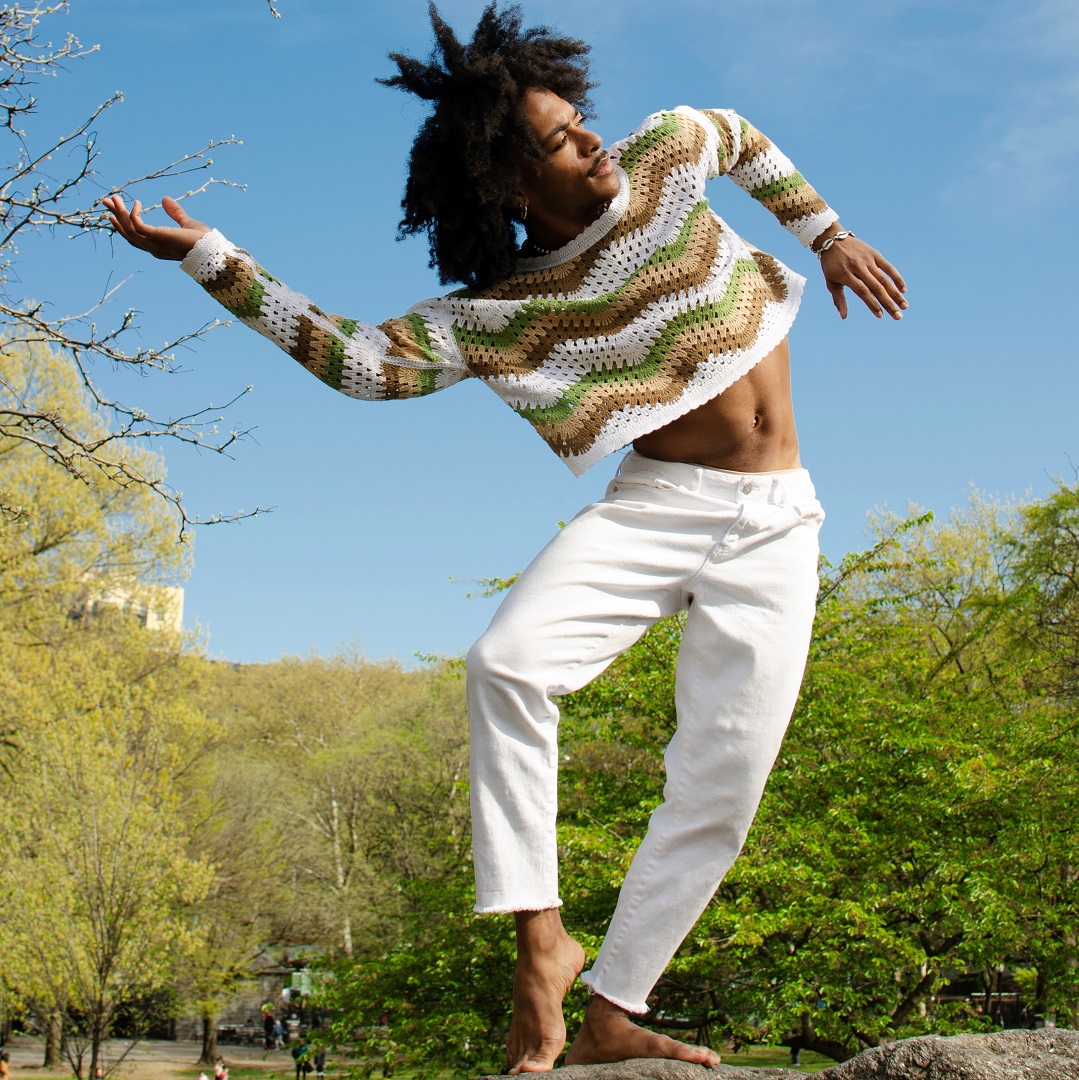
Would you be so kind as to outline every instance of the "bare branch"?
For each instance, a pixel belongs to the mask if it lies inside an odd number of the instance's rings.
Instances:
[[[0,362],[9,350],[45,346],[72,358],[83,386],[106,423],[93,437],[72,428],[58,412],[20,401],[0,376],[0,437],[29,445],[79,479],[148,487],[177,510],[181,534],[191,524],[230,521],[252,515],[242,512],[201,518],[189,516],[178,492],[137,466],[138,456],[122,452],[125,446],[178,443],[224,455],[249,432],[224,426],[224,413],[246,390],[219,409],[210,404],[181,416],[154,416],[105,392],[100,379],[101,364],[148,373],[179,371],[174,350],[189,346],[220,323],[214,322],[152,349],[127,345],[136,324],[136,313],[129,309],[118,314],[106,310],[124,283],[109,286],[94,306],[76,314],[53,314],[45,303],[12,294],[12,269],[21,241],[60,235],[71,237],[109,233],[108,216],[99,203],[103,196],[208,170],[213,164],[212,151],[240,143],[234,136],[209,140],[203,147],[120,183],[102,182],[98,175],[98,125],[108,111],[124,99],[119,92],[90,110],[85,120],[67,133],[33,141],[19,126],[37,117],[37,103],[29,89],[39,78],[54,77],[70,62],[96,51],[68,33],[58,44],[40,40],[44,23],[67,14],[68,2],[35,1],[0,7],[0,137],[11,139],[11,150],[0,170]],[[190,188],[181,198],[199,194],[212,185],[243,186],[211,177]],[[18,517],[19,508],[0,505],[0,514]]]

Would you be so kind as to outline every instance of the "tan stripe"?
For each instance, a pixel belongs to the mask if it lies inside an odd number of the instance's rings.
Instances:
[[[532,297],[555,295],[559,293],[572,294],[582,285],[599,257],[622,230],[608,235],[601,244],[594,245],[577,257],[557,266],[537,271],[515,274],[483,291],[483,297],[498,300],[525,300]]]
[[[750,347],[759,334],[765,301],[779,299],[770,280],[779,272],[773,264],[766,276],[755,280],[753,287],[745,290],[730,318],[708,324],[690,326],[673,342],[661,369],[654,378],[644,383],[624,384],[605,384],[594,388],[575,408],[571,417],[557,425],[537,425],[536,430],[557,452],[577,455],[589,449],[616,411],[627,406],[649,406],[670,404],[680,398],[705,356],[718,356]]]
[[[810,185],[806,184],[796,191],[787,192],[759,200],[761,205],[774,214],[779,221],[785,225],[802,217],[819,213],[827,209],[828,205]]]
[[[419,381],[420,370],[393,364],[383,363],[380,372],[383,382],[379,394],[379,398],[387,400],[412,398],[420,395],[421,389]]]
[[[734,136],[728,118],[715,110],[701,110],[704,114],[718,124],[717,131],[724,151],[720,158],[720,163],[723,173],[728,169],[734,150]]]
[[[407,319],[399,318],[392,318],[380,324],[379,328],[385,333],[390,340],[390,345],[387,351],[387,355],[416,361],[423,361],[426,365],[430,361],[424,356],[416,340],[412,326]]]
[[[326,381],[331,345],[334,339],[332,335],[305,314],[296,315],[295,332],[295,342],[288,350],[290,355],[320,379]]]
[[[251,285],[255,277],[255,272],[250,265],[232,255],[226,255],[225,264],[213,280],[205,283],[205,288],[217,301],[231,310],[248,302]]]
[[[511,349],[497,349],[460,342],[461,355],[472,373],[482,378],[529,373],[541,366],[555,347],[568,341],[592,337],[609,337],[628,327],[638,319],[645,307],[655,302],[657,298],[700,287],[710,280],[722,226],[712,213],[702,213],[695,221],[684,256],[672,263],[662,263],[643,269],[608,309],[595,313],[544,313],[536,316]]]
[[[742,143],[738,164],[744,164],[771,149],[773,144],[763,133],[747,122],[745,130],[742,136]]]
[[[673,170],[688,163],[696,163],[703,153],[707,142],[707,134],[697,122],[688,116],[678,114],[679,130],[677,134],[666,138],[639,159],[634,167],[630,201],[621,223],[626,233],[641,229],[655,217],[663,194],[664,182]]]
[[[781,264],[770,254],[755,250],[751,253],[767,285],[768,295],[761,298],[762,301],[785,302],[788,295],[787,281]]]

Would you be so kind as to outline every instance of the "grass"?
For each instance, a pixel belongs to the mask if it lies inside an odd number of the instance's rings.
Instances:
[[[744,1048],[737,1053],[729,1051],[722,1052],[723,1064],[739,1067],[784,1068],[790,1069],[790,1053],[787,1048],[777,1047],[754,1046]],[[817,1073],[823,1069],[837,1064],[834,1060],[810,1051],[802,1050],[800,1057],[801,1063],[795,1071],[806,1073]]]
[[[229,1075],[229,1080],[276,1080],[294,1080],[295,1074],[295,1067],[291,1062],[286,1065],[285,1063],[276,1063],[264,1065],[230,1065],[228,1069]],[[178,1071],[175,1075],[182,1078],[190,1078],[196,1080],[199,1075],[204,1072],[212,1079],[212,1067],[203,1067]],[[314,1071],[309,1074],[308,1080],[314,1080]]]

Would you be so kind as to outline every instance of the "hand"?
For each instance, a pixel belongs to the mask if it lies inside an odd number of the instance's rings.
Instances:
[[[885,311],[898,321],[908,305],[902,294],[907,290],[901,274],[874,249],[854,236],[849,236],[835,242],[821,257],[821,265],[829,292],[840,317],[846,319],[848,311],[844,288],[848,288],[865,303],[874,316],[881,318]]]
[[[185,257],[201,236],[210,231],[209,226],[188,216],[176,200],[169,197],[162,198],[162,208],[177,224],[178,228],[147,225],[142,218],[142,206],[138,200],[134,201],[129,212],[120,194],[105,197],[102,202],[110,212],[109,219],[114,229],[132,245],[160,259],[179,261]]]

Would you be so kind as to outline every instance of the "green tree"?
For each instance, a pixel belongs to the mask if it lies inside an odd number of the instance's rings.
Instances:
[[[115,595],[154,606],[161,598],[160,586],[174,584],[186,574],[190,547],[180,542],[165,507],[145,484],[122,484],[106,460],[145,476],[164,478],[163,462],[155,453],[120,443],[109,443],[106,422],[86,392],[72,362],[46,346],[6,343],[0,354],[0,401],[16,400],[42,416],[63,415],[66,428],[85,440],[101,443],[96,459],[72,460],[59,434],[50,445],[12,436],[0,428],[0,554],[0,747],[6,754],[0,762],[9,764],[44,710],[37,698],[48,685],[47,660],[50,648],[75,631],[74,612],[88,612],[94,598]]]
[[[1066,1012],[1076,998],[1077,836],[1071,806],[1079,782],[1075,703],[1059,673],[1068,665],[1048,636],[1068,633],[1075,573],[1075,499],[1062,489],[1043,501],[1014,509],[978,499],[950,521],[879,519],[880,542],[823,574],[817,622],[801,699],[744,852],[657,987],[648,1022],[691,1038],[795,1044],[844,1060],[868,1044],[928,1031],[976,1030],[988,1022],[965,1005],[936,1000],[951,978],[1008,964],[1034,985],[1040,1007]],[[682,622],[663,620],[591,685],[562,701],[559,839],[566,920],[589,950],[598,946],[623,876],[662,792],[662,749],[674,729],[674,672]],[[417,912],[398,941],[379,957],[341,968],[334,992],[342,1041],[352,1025],[371,1023],[379,1004],[390,1008],[390,1031],[374,1033],[366,1049],[412,1065],[440,1063],[462,1074],[499,1066],[508,1015],[512,944],[509,921],[470,917],[470,865],[463,858],[412,884]],[[584,1004],[576,994],[568,1001],[571,1015]]]
[[[122,607],[160,606],[164,587],[183,578],[190,546],[180,543],[168,508],[146,484],[120,482],[128,470],[164,478],[162,462],[147,449],[110,439],[106,418],[89,396],[72,361],[43,344],[7,341],[0,355],[0,402],[13,403],[44,418],[63,417],[65,430],[99,446],[96,458],[72,456],[59,428],[31,439],[0,430],[0,678],[0,795],[11,823],[8,834],[11,874],[0,931],[6,959],[4,977],[48,1034],[47,1059],[56,1064],[63,1025],[68,1023],[68,1048],[82,1067],[87,1052],[92,1059],[119,1005],[159,984],[160,969],[111,939],[153,920],[154,905],[163,903],[174,916],[166,865],[143,847],[169,858],[179,840],[170,785],[179,773],[181,747],[205,746],[205,722],[179,698],[182,641],[175,633],[150,633],[121,614]],[[190,878],[172,898],[196,894],[203,871],[194,862]],[[152,899],[140,874],[161,880],[160,897]],[[149,934],[161,949],[169,934]]]
[[[221,727],[215,744],[183,784],[182,812],[188,835],[188,854],[213,868],[207,891],[192,910],[197,930],[191,949],[182,955],[176,972],[179,1003],[197,1010],[203,1031],[200,1064],[211,1065],[217,1060],[217,1013],[237,986],[249,977],[250,960],[266,944],[276,940],[283,928],[280,912],[289,908],[288,883],[280,871],[286,847],[279,823],[273,772],[235,752]],[[188,659],[186,666],[194,684],[185,689],[194,701],[216,684],[215,664]]]
[[[447,823],[467,840],[467,800],[460,781],[468,767],[462,686],[453,674],[432,668],[408,673],[392,662],[372,663],[350,650],[328,658],[286,659],[273,664],[221,668],[214,683],[215,715],[227,726],[237,751],[268,771],[284,840],[281,871],[292,891],[291,935],[331,944],[332,950],[348,956],[366,954],[368,941],[381,943],[391,931],[401,903],[396,880],[424,874],[430,853],[429,822]]]
[[[1042,956],[1038,970],[1055,969],[1061,926],[1074,919],[1076,896],[1066,874],[1076,835],[1066,808],[1075,780],[1075,754],[1046,755],[1073,728],[1074,716],[1028,693],[1025,660],[1011,648],[1008,627],[1018,586],[1011,541],[1023,520],[979,500],[949,524],[881,522],[887,534],[874,550],[826,576],[803,694],[746,849],[658,987],[654,1021],[661,1026],[720,1028],[737,1040],[780,1040],[844,1058],[885,1038],[975,1026],[981,1021],[932,1004],[933,994],[954,974]],[[598,750],[588,730],[654,754],[672,720],[674,644],[670,628],[645,646],[653,655],[629,654],[567,707],[567,718],[593,757]],[[601,863],[616,883],[635,841],[623,842],[623,822],[635,838],[658,793],[643,798],[639,784],[595,785],[589,762],[569,799],[567,871],[585,891]]]
[[[39,683],[41,712],[33,741],[22,746],[4,792],[7,866],[0,901],[0,935],[5,957],[3,979],[41,1019],[60,1017],[65,1033],[64,1051],[79,1078],[106,1066],[101,1050],[121,1009],[138,1018],[155,992],[170,988],[176,963],[198,937],[189,914],[210,885],[211,867],[187,854],[187,838],[178,809],[177,778],[195,765],[212,733],[205,720],[175,694],[179,657],[154,636],[118,617],[111,626],[87,625],[47,654],[48,684]]]

